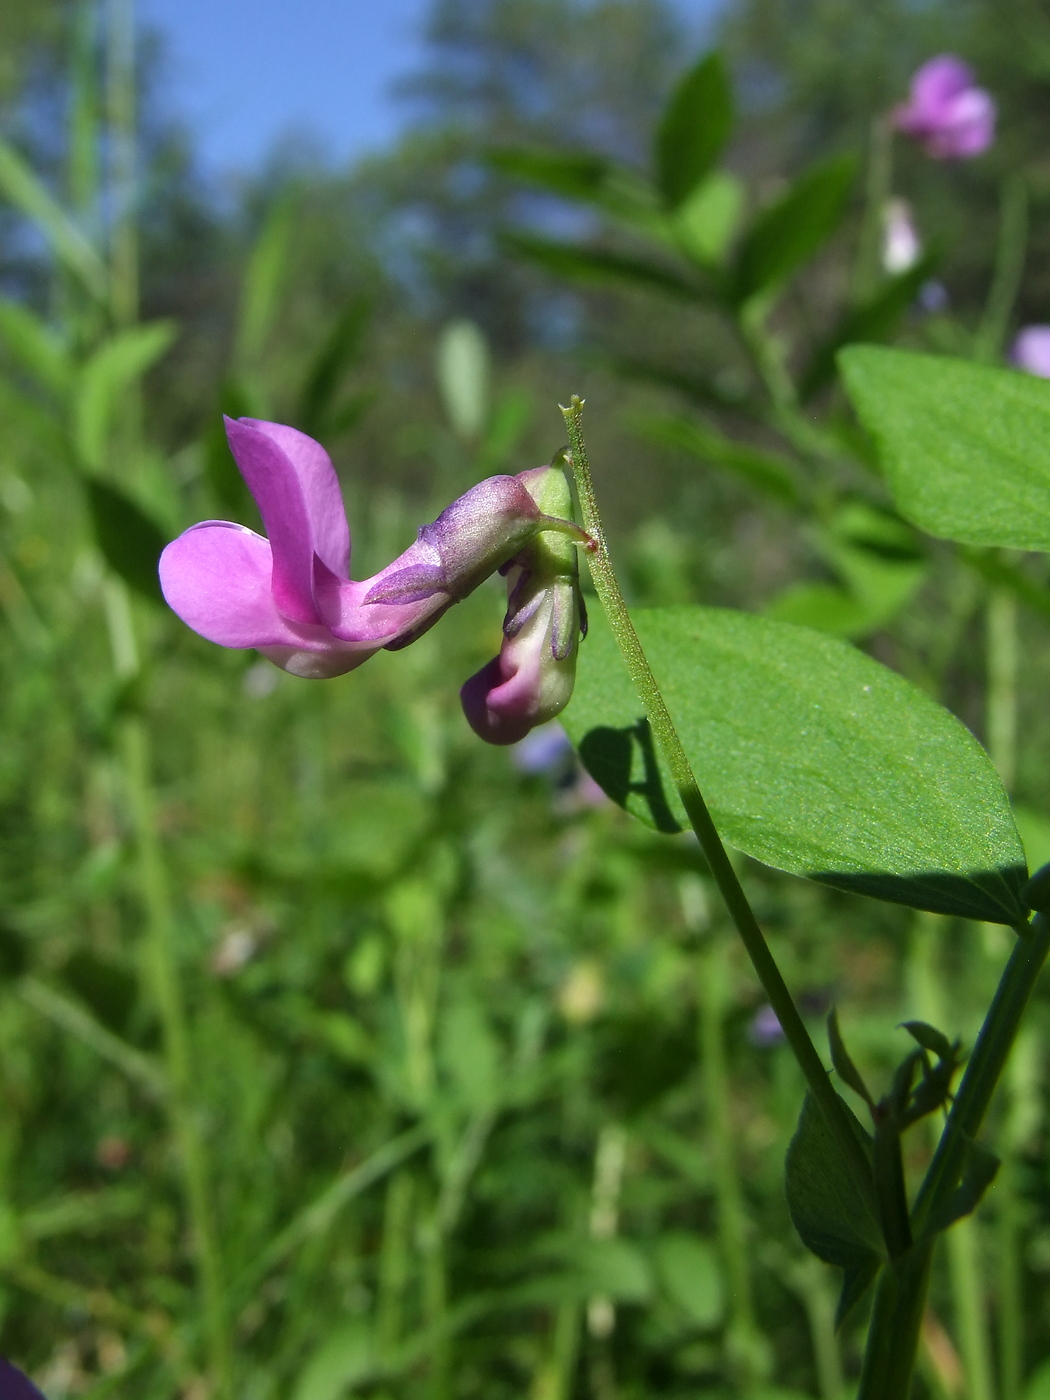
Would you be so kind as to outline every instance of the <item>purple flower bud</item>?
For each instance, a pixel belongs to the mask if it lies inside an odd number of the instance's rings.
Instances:
[[[349,579],[350,537],[337,477],[327,454],[319,444],[291,427],[249,419],[225,420],[234,458],[260,509],[268,538],[239,525],[214,520],[192,527],[166,548],[160,560],[160,581],[167,602],[186,623],[206,639],[231,648],[256,648],[282,669],[306,678],[332,677],[350,671],[381,648],[397,649],[421,635],[452,605],[516,555],[541,530],[583,535],[571,522],[547,518],[522,480],[502,475],[479,483],[418,532],[417,541],[378,575],[358,583]]]
[[[466,717],[477,734],[488,742],[504,745],[517,743],[537,726],[551,720],[567,706],[573,690],[578,642],[586,626],[574,543],[563,536],[549,531],[540,534],[514,557],[508,573],[508,607],[504,622],[504,640],[499,654],[461,688],[461,699]],[[568,485],[559,467],[547,467],[520,476],[543,510],[565,519],[572,506]]]
[[[1016,367],[1038,377],[1050,378],[1050,325],[1034,325],[1023,328],[1016,337],[1010,350],[1009,359]]]
[[[893,121],[897,129],[914,138],[930,156],[936,159],[968,159],[983,153],[991,144],[994,137],[996,106],[989,92],[975,85],[973,70],[957,56],[945,54],[933,58],[919,68],[913,77],[908,101],[894,110]]]

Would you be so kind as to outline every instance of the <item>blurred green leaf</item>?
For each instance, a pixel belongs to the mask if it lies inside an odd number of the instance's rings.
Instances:
[[[507,249],[541,266],[558,276],[583,282],[608,281],[634,285],[692,300],[705,300],[703,293],[699,287],[673,270],[634,256],[601,249],[589,248],[517,232],[501,235],[501,241]]]
[[[0,193],[33,222],[62,264],[76,275],[96,300],[103,301],[107,297],[108,278],[105,266],[98,253],[50,192],[11,145],[0,137]]]
[[[656,1243],[655,1256],[658,1276],[667,1295],[689,1318],[694,1325],[704,1330],[716,1329],[723,1319],[725,1308],[725,1286],[717,1253],[710,1242],[694,1234],[677,1231],[662,1235]]]
[[[73,374],[72,361],[61,339],[42,318],[25,306],[6,298],[0,298],[0,339],[15,362],[35,380],[39,386],[61,396],[68,388]]]
[[[840,1322],[871,1285],[885,1256],[873,1184],[866,1189],[857,1182],[835,1135],[829,1128],[823,1112],[808,1093],[786,1159],[786,1198],[791,1219],[803,1242],[817,1257],[844,1271],[844,1281],[839,1307]],[[844,1110],[867,1155],[871,1156],[871,1138],[844,1103]]]
[[[168,541],[166,535],[141,507],[116,486],[93,477],[87,477],[85,484],[97,544],[105,560],[117,575],[138,592],[156,602],[163,603],[157,570],[160,554]]]
[[[911,683],[845,643],[809,630],[738,612],[698,607],[643,609],[632,615],[719,830],[728,842],[763,862],[835,886],[929,910],[1012,924],[1028,916],[1019,893],[1026,879],[1024,855],[998,775],[979,744],[959,721]],[[678,830],[684,823],[682,810],[612,637],[599,615],[581,652],[577,692],[564,720],[589,772],[614,800],[659,830]]]
[[[372,1339],[367,1323],[362,1319],[353,1319],[341,1324],[315,1351],[300,1374],[292,1393],[293,1400],[337,1400],[372,1375],[374,1369]]]
[[[895,349],[860,346],[843,350],[840,359],[846,387],[861,421],[875,440],[890,490],[902,515],[931,534],[970,544],[1050,551],[1050,383],[1024,373]]]
[[[443,330],[438,342],[436,361],[437,379],[445,412],[454,432],[462,439],[469,442],[477,438],[485,426],[489,411],[490,358],[487,343],[481,330],[474,322],[464,319],[449,323]]]
[[[295,191],[288,190],[274,201],[266,217],[249,259],[242,284],[235,341],[234,361],[242,369],[250,369],[258,359],[273,328],[291,261],[292,239],[299,200]]]
[[[501,1078],[500,1047],[482,1007],[476,999],[460,996],[443,1013],[439,1027],[439,1050],[441,1063],[462,1102],[473,1111],[484,1111],[491,1108],[498,1098]]]
[[[732,130],[734,115],[733,93],[725,63],[718,51],[705,56],[684,75],[670,97],[657,128],[654,155],[656,182],[667,208],[677,210],[708,174],[719,158]]]
[[[839,1025],[837,1012],[834,1008],[829,1015],[827,1022],[829,1045],[833,1066],[842,1081],[870,1105],[874,1103],[861,1075],[848,1052]]]
[[[830,583],[802,583],[791,584],[770,601],[764,610],[764,615],[775,621],[810,628],[844,639],[860,638],[872,630],[871,616],[867,606],[844,587]]]
[[[335,406],[338,393],[347,371],[360,359],[371,308],[369,300],[362,296],[356,298],[341,312],[307,369],[300,397],[296,421],[301,430],[316,438],[323,437],[340,413]]]
[[[518,148],[494,150],[485,157],[488,164],[502,173],[566,199],[595,205],[626,221],[651,227],[659,223],[660,213],[649,187],[630,171],[595,153]]]
[[[826,339],[818,346],[801,378],[799,392],[803,401],[808,400],[829,382],[836,374],[836,356],[844,346],[859,342],[880,341],[891,336],[940,261],[938,252],[930,252],[905,271],[889,279],[866,301],[848,311]]]
[[[778,286],[810,259],[837,229],[844,215],[855,176],[856,162],[852,156],[842,156],[823,162],[800,176],[776,202],[759,214],[737,250],[732,295],[737,303],[743,303]]]
[[[1050,1400],[1050,1359],[1039,1365],[1029,1380],[1023,1392],[1023,1400]]]
[[[676,415],[647,415],[634,420],[635,429],[650,439],[685,451],[703,460],[726,469],[766,495],[787,504],[797,505],[799,498],[794,465],[789,458],[730,439],[696,420]]]
[[[622,1237],[605,1239],[580,1239],[572,1248],[571,1261],[577,1274],[580,1293],[584,1298],[596,1295],[606,1296],[615,1301],[628,1302],[644,1302],[650,1297],[653,1289],[652,1271],[645,1256],[637,1246]]]
[[[744,188],[742,182],[730,172],[714,171],[703,181],[676,211],[673,223],[675,233],[683,252],[704,266],[717,267],[722,263],[739,223],[744,201]]]
[[[176,337],[177,329],[172,321],[157,321],[116,333],[105,341],[85,363],[80,373],[74,404],[73,441],[82,463],[94,472],[105,467],[109,436],[124,395],[168,350]]]

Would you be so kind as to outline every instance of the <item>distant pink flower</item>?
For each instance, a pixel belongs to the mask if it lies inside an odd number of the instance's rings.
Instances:
[[[561,535],[538,534],[507,564],[508,602],[501,652],[461,688],[464,713],[475,732],[491,743],[506,745],[519,742],[535,727],[554,718],[565,708],[573,692],[578,644],[587,627],[579,581],[575,547]],[[572,504],[567,483],[558,465],[523,473],[518,479],[525,483],[545,514],[567,515]]]
[[[1010,350],[1009,359],[1016,367],[1036,376],[1050,379],[1050,325],[1033,325],[1024,328],[1018,333]]]
[[[183,621],[206,639],[232,648],[256,648],[282,669],[305,678],[329,678],[350,671],[381,648],[398,649],[421,635],[452,605],[520,551],[540,531],[561,531],[586,539],[569,521],[547,518],[519,478],[498,475],[479,483],[419,531],[416,542],[377,575],[358,583],[349,579],[350,537],[337,477],[327,453],[317,442],[291,427],[252,419],[226,420],[227,434],[235,460],[260,509],[268,538],[236,523],[211,521],[190,528],[164,550],[159,565],[164,598]]]
[[[919,68],[912,80],[908,102],[895,109],[893,117],[896,128],[915,139],[931,157],[938,159],[967,159],[979,155],[991,145],[994,136],[996,105],[989,93],[975,84],[973,70],[955,55],[943,54],[930,60]]]

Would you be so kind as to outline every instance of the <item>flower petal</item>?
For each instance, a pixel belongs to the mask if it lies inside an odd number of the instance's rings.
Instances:
[[[293,427],[251,418],[239,420],[269,438],[283,451],[298,477],[310,526],[314,551],[329,570],[342,579],[348,578],[351,541],[339,481],[328,453],[318,442]]]
[[[169,606],[193,629],[210,641],[233,648],[284,645],[317,649],[333,642],[326,629],[293,625],[278,611],[271,587],[272,557],[270,543],[246,527],[226,522],[205,522],[186,531],[162,551],[159,567],[161,587]]]
[[[272,592],[274,601],[281,614],[292,621],[310,625],[321,621],[314,599],[314,544],[312,528],[299,475],[290,457],[275,440],[248,421],[225,419],[228,440],[239,469],[260,509],[272,553]]]

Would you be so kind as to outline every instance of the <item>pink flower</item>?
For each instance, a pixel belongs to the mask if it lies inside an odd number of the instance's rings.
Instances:
[[[349,579],[350,537],[337,477],[327,453],[317,442],[291,427],[250,419],[226,420],[227,435],[237,464],[260,509],[268,538],[240,525],[212,520],[190,528],[162,552],[159,575],[165,598],[182,620],[206,639],[232,648],[256,648],[282,669],[305,678],[329,678],[350,671],[381,648],[398,649],[421,635],[453,604],[518,553],[540,531],[562,531],[586,539],[572,522],[545,517],[521,479],[497,475],[478,484],[420,530],[414,544],[376,576],[358,583]]]
[[[586,630],[586,615],[579,587],[576,551],[571,541],[550,532],[536,535],[505,567],[508,579],[508,606],[503,628],[504,640],[499,654],[461,688],[461,699],[467,720],[478,735],[490,743],[505,745],[517,743],[536,727],[556,717],[568,704],[574,685],[578,642]],[[571,498],[564,474],[556,465],[520,474],[541,510],[566,516],[571,509]]]
[[[957,56],[945,54],[931,59],[916,72],[912,80],[908,102],[897,108],[892,116],[896,128],[915,139],[931,157],[938,159],[966,159],[979,155],[989,147],[994,137],[996,106],[989,92],[975,85],[973,70]]]
[[[1039,377],[1050,378],[1050,325],[1033,325],[1024,328],[1018,333],[1010,350],[1009,360],[1018,368]]]

